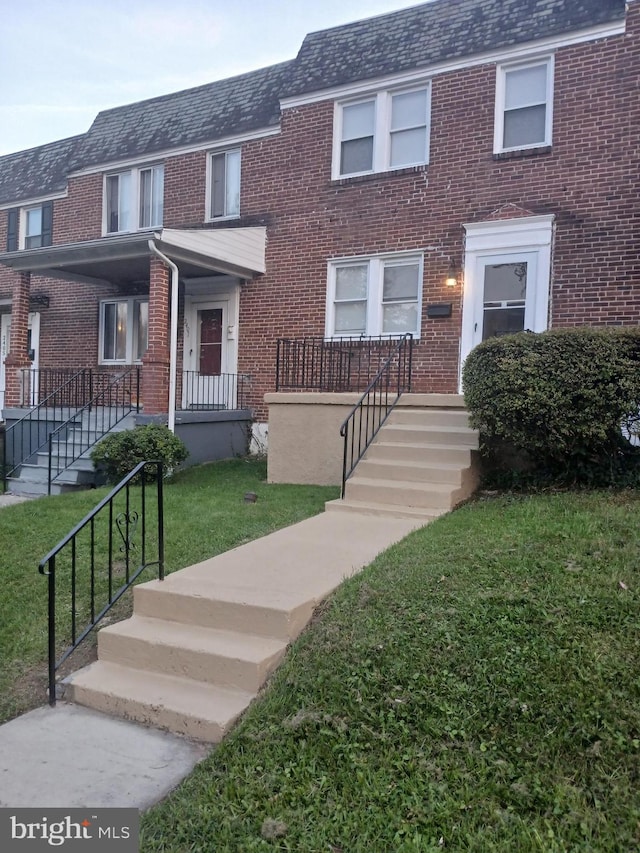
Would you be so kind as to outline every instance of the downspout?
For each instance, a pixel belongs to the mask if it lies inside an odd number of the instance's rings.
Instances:
[[[177,387],[177,348],[178,326],[178,267],[157,248],[153,239],[149,239],[148,244],[150,251],[166,264],[171,270],[171,292],[170,323],[170,361],[168,415],[168,429],[175,434],[176,391]]]

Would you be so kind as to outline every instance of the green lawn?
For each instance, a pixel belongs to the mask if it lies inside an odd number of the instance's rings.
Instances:
[[[100,489],[73,494],[44,498],[0,509],[0,723],[46,700],[47,608],[47,582],[37,571],[39,560],[88,513],[109,490]],[[330,487],[270,485],[265,482],[266,466],[264,460],[250,459],[204,465],[181,472],[165,485],[165,552],[167,572],[182,568],[320,512],[326,500],[337,496],[339,489]],[[244,494],[251,491],[257,494],[256,503],[245,503]],[[150,579],[155,576],[151,569],[140,580]],[[60,576],[64,573],[59,565],[55,573]],[[87,651],[82,646],[77,655]]]
[[[406,538],[337,591],[292,649],[286,661],[231,735],[171,796],[144,816],[142,850],[211,853],[286,850],[298,853],[396,853],[446,850],[500,852],[640,851],[640,495],[606,492],[494,498],[471,503]]]

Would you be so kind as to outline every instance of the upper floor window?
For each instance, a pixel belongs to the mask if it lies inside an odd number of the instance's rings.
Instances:
[[[49,201],[44,203],[20,209],[16,208],[8,211],[7,232],[7,251],[15,251],[19,249],[29,249],[50,246],[52,242],[53,210],[53,203]]]
[[[385,91],[359,100],[336,104],[333,178],[380,172],[429,163],[430,85],[419,88],[399,91]]]
[[[513,65],[498,66],[497,71],[494,153],[551,145],[552,136],[553,80],[553,64],[551,56],[541,60]]]
[[[236,217],[240,215],[240,175],[241,153],[239,149],[210,154],[209,169],[207,220],[230,217]]]
[[[105,301],[100,304],[100,363],[118,363],[131,364],[140,361],[148,345],[148,299],[124,299]]]
[[[138,169],[133,169],[106,176],[105,183],[105,211],[106,221],[105,234],[118,233],[161,226],[163,219],[164,172],[162,164]]]
[[[418,336],[420,329],[422,259],[420,255],[392,255],[332,262],[329,266],[326,332],[328,337],[375,336],[391,336],[412,333]]]

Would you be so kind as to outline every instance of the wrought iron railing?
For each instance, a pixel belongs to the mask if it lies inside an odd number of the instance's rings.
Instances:
[[[347,417],[341,426],[340,433],[344,441],[342,483],[342,497],[344,498],[347,480],[404,392],[410,391],[411,384],[413,336],[406,333],[402,338],[394,341],[394,348]]]
[[[276,367],[276,391],[304,390],[334,392],[363,391],[376,375],[389,357],[397,348],[398,338],[380,337],[336,338],[329,339],[311,337],[302,339],[278,339],[277,344]]]
[[[70,406],[83,405],[92,395],[91,388],[94,372],[89,368],[84,369],[70,368],[26,368],[21,370],[20,393],[20,407],[27,407],[38,406],[51,397],[55,397],[59,405]]]
[[[86,384],[86,369],[80,369],[64,380],[61,385],[49,394],[36,406],[20,419],[9,426],[6,431],[3,452],[3,477],[5,482],[20,466],[46,445],[49,433],[56,425],[64,422],[70,415],[69,400],[75,397]],[[29,371],[23,371],[23,389],[25,376],[28,382]]]
[[[134,367],[119,375],[98,392],[90,401],[75,412],[63,423],[48,434],[48,492],[50,495],[52,483],[77,460],[82,456],[105,435],[133,411],[139,411],[140,371],[138,367]]]
[[[49,705],[56,704],[56,675],[62,665],[146,569],[157,565],[159,580],[164,578],[163,466],[161,462],[151,461],[138,464],[85,518],[39,562],[39,573],[48,577],[48,677]],[[155,513],[150,505],[148,494],[151,473],[156,486]],[[64,605],[64,614],[60,613],[58,605],[62,601]],[[133,485],[137,479],[141,479],[141,485]]]
[[[197,371],[182,371],[182,405],[185,410],[198,410],[209,411],[238,409],[243,408],[245,403],[246,377],[241,374],[224,373],[216,375],[208,375],[202,374]]]
[[[78,423],[78,415],[106,405],[112,400],[117,411],[113,413],[99,412],[93,414],[93,425],[98,427],[99,436],[96,441],[132,410],[139,410],[140,388],[140,369],[136,366],[123,372],[80,370],[68,377],[64,382],[19,420],[7,426],[3,448],[2,472],[5,488],[8,479],[24,464],[48,447],[51,454],[51,432],[58,434]],[[84,449],[72,459],[70,454],[63,450],[62,457],[70,464],[92,445],[85,442]],[[54,471],[54,477],[60,473],[56,462],[50,470]],[[81,443],[77,436],[72,442],[78,450]],[[47,371],[47,381],[57,372]]]

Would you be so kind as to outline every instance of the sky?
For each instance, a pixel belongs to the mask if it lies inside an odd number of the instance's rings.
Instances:
[[[0,0],[0,156],[85,132],[99,111],[196,86],[294,58],[307,33],[415,5],[420,0]]]

